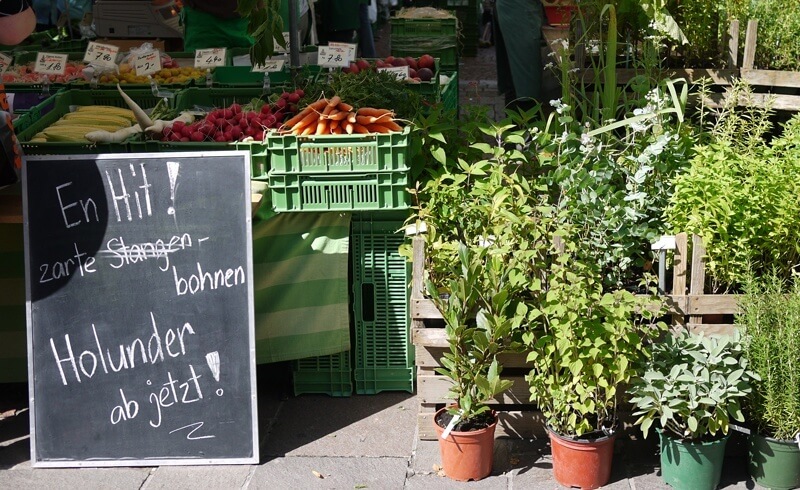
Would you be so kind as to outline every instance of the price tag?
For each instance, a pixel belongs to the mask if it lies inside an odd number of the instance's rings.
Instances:
[[[107,67],[114,67],[116,64],[116,60],[119,49],[118,46],[93,42],[89,42],[83,59],[84,62],[90,64]]]
[[[64,53],[64,54],[41,52],[37,52],[36,62],[34,66],[34,71],[41,74],[63,75],[67,66],[68,58],[68,54]]]
[[[278,59],[268,59],[262,64],[255,65],[251,68],[253,72],[277,72],[282,71],[286,60]]]
[[[286,47],[285,49],[281,46],[279,44],[275,43],[275,53],[285,53],[289,52],[290,46],[290,33],[288,32],[283,32],[282,34]]]
[[[325,67],[349,67],[351,61],[348,57],[348,49],[341,46],[319,46],[318,51],[318,60],[317,65]]]
[[[377,72],[387,72],[392,73],[400,80],[404,80],[409,78],[409,66],[398,66],[396,67],[381,67],[377,68]]]
[[[355,60],[356,56],[357,45],[355,44],[335,42],[329,42],[328,45],[330,47],[344,47],[347,51],[346,55],[347,57],[348,63]]]
[[[152,74],[160,71],[162,67],[161,64],[160,52],[157,50],[153,50],[136,56],[134,65],[136,74],[140,76]]]
[[[224,66],[226,55],[226,48],[210,48],[208,49],[199,49],[195,51],[195,55],[194,66],[197,68],[210,68],[220,66]]]
[[[12,58],[9,56],[2,53],[0,53],[0,73],[4,73],[12,63]]]

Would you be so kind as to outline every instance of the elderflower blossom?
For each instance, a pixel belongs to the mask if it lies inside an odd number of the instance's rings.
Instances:
[[[560,115],[570,111],[571,107],[567,104],[563,103],[562,99],[554,99],[549,102],[551,106],[555,108],[557,113]]]

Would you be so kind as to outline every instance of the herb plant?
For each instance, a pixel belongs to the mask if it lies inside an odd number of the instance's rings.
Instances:
[[[508,270],[504,267],[502,256],[492,253],[486,248],[472,249],[461,243],[458,250],[461,272],[448,282],[448,295],[443,299],[432,282],[428,283],[429,292],[444,316],[449,349],[441,359],[442,367],[435,370],[454,381],[448,395],[456,401],[456,405],[450,408],[450,413],[459,418],[455,428],[471,426],[481,428],[481,421],[488,425],[492,422],[487,402],[512,386],[512,381],[501,379],[502,366],[497,359],[498,355],[518,347],[519,331],[525,319],[525,307],[509,295]]]
[[[728,433],[730,420],[744,421],[741,404],[752,391],[751,382],[758,379],[758,375],[751,370],[747,359],[742,355],[743,347],[738,331],[734,336],[708,337],[683,331],[676,335],[666,335],[663,340],[652,344],[652,355],[642,376],[635,379],[628,391],[635,408],[634,416],[639,416],[634,424],[639,425],[645,437],[655,422],[671,437],[688,441],[703,441],[712,440]]]
[[[793,440],[800,431],[800,342],[800,282],[795,281],[790,285],[774,271],[759,278],[749,277],[745,285],[745,294],[739,302],[741,314],[737,316],[737,323],[743,327],[746,336],[745,355],[754,371],[761,379],[753,383],[753,391],[746,405],[749,420],[762,435],[783,440]]]

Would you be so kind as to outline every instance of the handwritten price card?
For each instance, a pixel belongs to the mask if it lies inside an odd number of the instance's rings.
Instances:
[[[68,54],[49,53],[45,52],[37,52],[36,62],[34,66],[34,71],[41,74],[56,75],[63,75],[67,66],[68,58]]]
[[[282,34],[286,47],[285,49],[281,46],[279,44],[275,43],[274,48],[275,53],[286,53],[289,51],[290,45],[290,33],[288,32],[283,32]]]
[[[194,66],[197,68],[211,68],[225,65],[226,53],[226,48],[211,48],[207,49],[199,49],[195,51],[195,57]]]
[[[335,42],[329,42],[328,45],[330,47],[340,47],[346,49],[346,56],[348,63],[356,59],[356,55],[357,45],[355,44]]]
[[[319,46],[318,51],[318,60],[317,65],[330,68],[343,67],[348,67],[351,61],[348,57],[349,49],[342,46]]]
[[[4,73],[12,63],[12,58],[2,53],[0,53],[0,73]]]
[[[283,70],[285,62],[285,60],[273,59],[268,59],[262,64],[254,65],[252,69],[253,72],[278,72]]]
[[[377,72],[386,72],[393,73],[398,79],[403,80],[409,78],[409,66],[399,66],[397,67],[383,67],[377,68]]]
[[[161,63],[160,52],[157,50],[153,50],[136,56],[134,65],[136,74],[139,75],[147,75],[155,73],[162,69]]]
[[[116,60],[119,49],[118,46],[93,42],[89,42],[83,60],[86,63],[106,67],[114,67],[116,64]]]

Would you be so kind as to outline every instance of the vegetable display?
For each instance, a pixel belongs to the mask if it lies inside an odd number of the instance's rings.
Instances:
[[[79,106],[73,112],[69,112],[52,124],[35,135],[30,141],[34,143],[51,142],[89,142],[87,134],[97,131],[115,132],[121,129],[130,128],[136,120],[132,110],[110,106],[92,105],[90,106]]]
[[[329,99],[322,98],[310,104],[295,116],[285,122],[281,129],[295,135],[355,134],[384,133],[401,130],[394,117],[394,112],[388,109],[381,109],[369,107],[363,107],[356,109],[351,105],[343,102],[339,96],[334,96]]]

